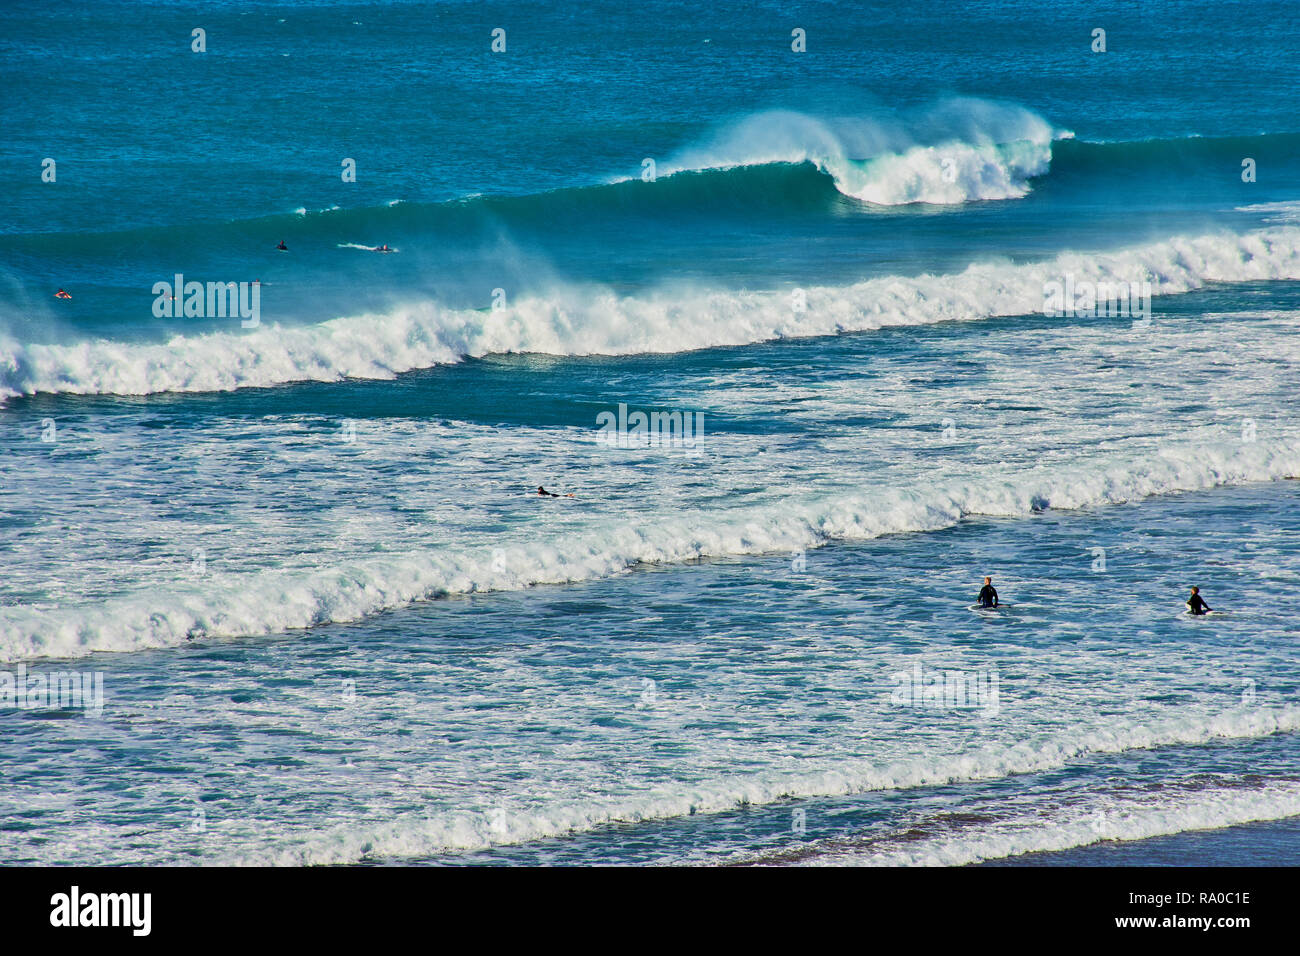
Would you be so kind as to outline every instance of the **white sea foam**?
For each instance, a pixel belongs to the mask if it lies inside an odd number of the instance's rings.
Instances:
[[[771,111],[752,115],[724,129],[700,146],[689,148],[666,161],[660,174],[782,163],[810,162],[834,179],[837,190],[848,196],[880,205],[919,203],[950,205],[972,201],[1020,198],[1029,192],[1031,179],[1049,171],[1052,140],[1067,136],[1027,109],[975,100],[955,100],[909,127],[896,120],[818,118],[791,111]]]
[[[898,842],[882,836],[859,848],[814,851],[800,862],[805,865],[834,866],[956,866],[1038,852],[1066,850],[1111,841],[1133,841],[1180,833],[1215,829],[1300,816],[1300,784],[1288,780],[1256,789],[1225,787],[1197,790],[1171,788],[1144,794],[1097,798],[1086,804],[1016,815],[923,838]]]
[[[399,815],[385,824],[345,825],[284,834],[250,847],[222,852],[208,862],[230,865],[289,865],[344,864],[366,859],[410,859],[566,835],[613,823],[630,823],[770,804],[783,799],[824,797],[992,779],[1059,768],[1088,755],[1207,742],[1216,739],[1244,739],[1300,729],[1300,709],[1292,707],[1271,710],[1254,707],[1215,716],[1174,716],[1146,722],[1118,722],[1065,737],[1013,744],[989,744],[963,755],[938,758],[920,756],[879,764],[857,759],[803,774],[770,773],[655,786],[636,796],[558,800],[538,806]],[[1300,811],[1300,789],[1281,786],[1267,789],[1255,803],[1233,795],[1169,810],[1135,826],[1116,813],[1111,824],[1115,835],[1166,832],[1288,816]],[[989,834],[983,844],[973,840],[966,851],[949,851],[962,862],[970,862],[1011,846],[1011,852],[1053,848],[1048,835],[1038,834],[1018,843]],[[1068,830],[1056,842],[1108,837],[1107,824],[1097,825],[1096,809],[1089,808],[1087,822]]]
[[[952,527],[966,515],[1023,516],[1046,508],[1069,509],[1140,499],[1147,496],[1300,475],[1300,447],[1294,441],[1213,445],[1164,448],[1140,459],[1098,459],[1072,468],[993,472],[977,479],[899,488],[875,487],[857,496],[796,498],[775,505],[704,513],[640,526],[607,522],[578,533],[492,551],[419,551],[355,560],[315,571],[267,571],[233,576],[217,583],[167,591],[154,589],[94,606],[41,610],[23,606],[0,609],[0,659],[82,656],[97,651],[126,651],[182,645],[193,636],[230,637],[263,635],[334,622],[348,622],[442,594],[505,590],[597,579],[643,563],[677,562],[704,556],[741,555],[814,548],[830,542]]]
[[[1042,308],[1044,283],[1070,274],[1076,283],[1150,281],[1154,295],[1182,293],[1210,282],[1300,278],[1300,228],[1279,228],[1240,235],[1226,234],[1179,238],[1104,254],[1068,253],[1038,264],[982,262],[954,275],[878,278],[850,285],[806,289],[806,311],[794,311],[789,292],[670,291],[641,297],[623,297],[601,289],[571,287],[547,296],[524,297],[500,311],[454,310],[424,300],[383,313],[346,317],[300,327],[263,326],[250,332],[179,336],[158,344],[87,341],[61,345],[25,344],[0,337],[0,396],[55,392],[83,394],[134,394],[225,390],[306,380],[335,381],[351,377],[387,379],[402,372],[494,353],[526,352],[564,355],[662,353],[796,337],[1032,313]]]

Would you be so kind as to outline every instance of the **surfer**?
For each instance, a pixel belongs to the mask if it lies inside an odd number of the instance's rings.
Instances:
[[[568,497],[572,498],[576,496],[572,493],[568,493],[563,495],[547,491],[543,486],[538,486],[537,493],[539,496],[554,497]]]
[[[1193,615],[1204,615],[1212,610],[1199,594],[1199,587],[1192,586],[1191,595],[1186,604],[1189,613]]]
[[[280,240],[279,244],[277,245],[276,249],[280,251],[288,251],[284,240]]]
[[[386,243],[376,249],[377,252],[386,253],[391,251]]]
[[[59,288],[57,292],[55,293],[55,297],[63,299],[70,299],[72,298],[70,294],[66,292],[63,288]]]
[[[983,586],[979,593],[978,601],[981,608],[996,608],[1000,605],[997,590],[991,585],[991,576],[985,576]]]

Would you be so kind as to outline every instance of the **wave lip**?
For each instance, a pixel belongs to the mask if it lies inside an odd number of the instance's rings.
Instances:
[[[831,177],[841,194],[877,205],[889,206],[919,203],[949,206],[973,201],[1021,198],[1030,191],[1030,180],[1049,172],[1053,141],[1073,134],[1053,129],[1044,119],[1023,108],[969,99],[948,101],[908,125],[896,120],[818,118],[791,111],[770,111],[749,116],[720,132],[705,144],[682,151],[666,163],[666,174],[782,163],[811,163]]]
[[[1155,495],[1300,475],[1300,444],[1256,442],[1248,445],[1170,447],[1139,461],[1107,461],[1056,472],[1046,470],[920,487],[874,489],[861,495],[786,501],[766,506],[657,522],[644,526],[613,525],[557,539],[489,551],[446,552],[424,551],[373,558],[315,571],[265,571],[234,575],[222,582],[167,592],[153,589],[98,605],[43,611],[24,606],[0,608],[0,660],[79,657],[101,651],[130,651],[180,646],[195,637],[228,638],[266,635],[331,623],[348,623],[440,595],[514,589],[599,579],[640,564],[673,563],[707,556],[746,555],[814,549],[834,540],[861,540],[896,533],[936,530],[954,526],[967,515],[1026,516],[1047,508],[1078,508],[1129,501]]]

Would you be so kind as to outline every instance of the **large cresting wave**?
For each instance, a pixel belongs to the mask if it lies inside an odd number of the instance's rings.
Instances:
[[[1055,129],[1039,115],[1023,108],[974,99],[954,99],[910,119],[822,118],[791,111],[770,111],[752,115],[726,127],[701,144],[672,156],[663,171],[671,173],[788,163],[811,163],[831,177],[841,194],[877,205],[892,206],[916,203],[951,205],[980,200],[1000,200],[1024,197],[1030,190],[1030,181],[1049,172],[1053,141],[1071,135]]]
[[[499,310],[450,309],[433,301],[419,301],[381,313],[342,317],[311,325],[284,327],[268,323],[250,332],[176,336],[166,342],[143,344],[95,340],[64,344],[26,344],[0,337],[0,398],[43,393],[110,394],[217,391],[309,380],[384,379],[408,371],[495,353],[543,353],[561,355],[668,353],[711,347],[743,345],[781,338],[831,335],[879,328],[1030,314],[1043,309],[1045,284],[1072,275],[1075,281],[1126,283],[1149,280],[1153,295],[1182,293],[1209,283],[1300,278],[1300,229],[1282,226],[1248,233],[1182,237],[1104,254],[1067,253],[1035,264],[976,263],[959,274],[881,277],[845,286],[823,286],[801,290],[800,309],[793,307],[792,291],[743,292],[681,287],[643,296],[621,296],[597,287],[564,287],[549,294],[522,298]]]

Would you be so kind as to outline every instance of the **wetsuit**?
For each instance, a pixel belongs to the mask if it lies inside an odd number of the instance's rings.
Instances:
[[[1190,613],[1194,615],[1203,615],[1212,610],[1198,593],[1190,597],[1187,603]]]
[[[985,585],[979,593],[979,603],[981,607],[988,608],[998,607],[998,595],[996,589],[989,585]]]

